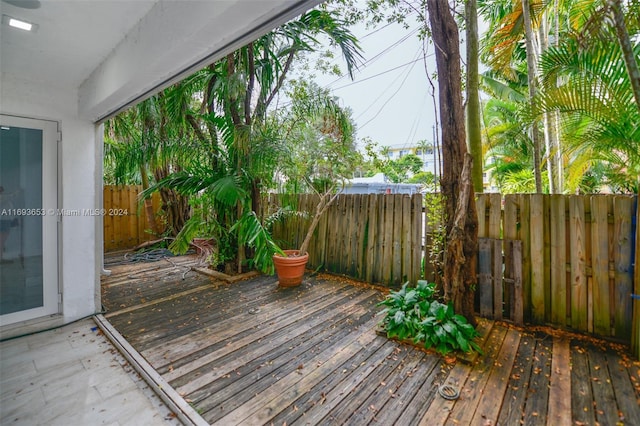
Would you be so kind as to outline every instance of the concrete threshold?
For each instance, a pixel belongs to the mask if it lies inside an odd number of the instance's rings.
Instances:
[[[105,335],[121,353],[141,376],[145,380],[149,386],[176,415],[179,420],[185,425],[204,426],[209,425],[194,408],[189,405],[179,394],[126,340],[109,322],[102,314],[94,315],[94,320]]]

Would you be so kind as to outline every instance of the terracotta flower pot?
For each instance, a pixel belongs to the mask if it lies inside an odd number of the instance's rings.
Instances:
[[[276,254],[273,257],[274,264],[279,281],[279,286],[284,287],[294,287],[300,285],[304,274],[309,255],[306,253],[303,255],[298,255],[299,251],[297,250],[283,250],[287,255],[287,257],[280,256]]]

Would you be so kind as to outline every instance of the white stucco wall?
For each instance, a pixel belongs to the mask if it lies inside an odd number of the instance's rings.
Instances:
[[[100,155],[97,149],[96,136],[96,125],[90,121],[79,119],[77,93],[59,90],[54,87],[24,82],[15,77],[2,74],[0,81],[0,113],[16,115],[31,118],[59,121],[62,134],[62,141],[59,152],[59,173],[61,177],[61,184],[58,189],[59,193],[59,209],[88,209],[97,207],[96,186],[96,165]],[[99,277],[96,270],[96,217],[88,216],[63,216],[59,241],[61,249],[60,282],[63,297],[62,316],[36,321],[35,329],[67,322],[92,314],[99,310],[99,300],[96,295],[99,290]],[[20,331],[28,331],[30,327],[23,324]]]

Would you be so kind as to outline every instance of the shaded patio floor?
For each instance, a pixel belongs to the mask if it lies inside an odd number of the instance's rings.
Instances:
[[[224,425],[245,424],[310,424],[487,425],[640,424],[640,364],[629,361],[622,349],[595,340],[558,332],[552,334],[516,329],[506,324],[482,321],[479,328],[484,336],[484,354],[472,362],[449,363],[435,354],[389,340],[375,332],[382,293],[377,289],[335,277],[322,275],[308,278],[299,289],[279,289],[275,277],[259,276],[231,284],[193,271],[194,258],[182,257],[144,264],[112,266],[113,275],[103,279],[103,299],[107,319],[132,345],[208,423]],[[449,384],[460,390],[460,397],[453,402],[438,395],[439,384]]]
[[[65,425],[180,425],[175,416],[137,374],[100,331],[92,319],[85,319],[57,329],[16,338],[0,342],[0,425]]]

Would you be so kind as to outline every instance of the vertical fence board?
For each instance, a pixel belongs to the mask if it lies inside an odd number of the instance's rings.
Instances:
[[[569,226],[571,230],[570,235],[571,257],[571,274],[572,280],[570,284],[571,304],[571,326],[575,329],[582,331],[587,331],[587,296],[586,257],[585,220],[584,197],[580,196],[569,196],[569,203],[570,219]]]
[[[615,302],[615,287],[616,283],[615,276],[615,249],[616,243],[614,242],[615,234],[614,211],[614,196],[606,196],[607,202],[608,243],[608,249],[607,258],[608,262],[609,294],[609,311],[610,317],[609,322],[611,335],[615,335],[615,311],[616,307]]]
[[[567,302],[566,281],[566,255],[565,198],[561,195],[552,195],[550,198],[550,224],[551,252],[550,256],[551,290],[551,321],[555,324],[566,326],[567,311],[566,300]]]
[[[327,261],[326,266],[328,271],[338,271],[339,260],[337,258],[339,243],[339,233],[333,232],[329,234],[327,252]],[[332,226],[335,226],[339,230],[342,225],[342,217],[341,210],[342,196],[339,196],[331,207],[333,221]]]
[[[121,217],[116,216],[112,216],[114,226],[115,248],[120,249],[125,248],[123,233],[122,222]],[[119,208],[123,205],[121,201],[123,197],[123,187],[118,187],[116,191],[114,191],[112,201],[113,208]]]
[[[402,239],[401,243],[402,259],[402,264],[401,271],[399,274],[401,283],[405,282],[411,278],[412,264],[411,265],[412,255],[412,238],[411,227],[412,223],[411,219],[412,213],[412,207],[411,198],[408,194],[402,197]]]
[[[544,209],[543,196],[538,194],[534,194],[530,196],[530,236],[531,270],[531,315],[533,320],[539,323],[543,323],[545,319],[545,308],[544,253],[544,222],[543,211]]]
[[[510,250],[512,262],[511,277],[513,280],[513,301],[512,305],[511,318],[516,324],[521,325],[524,323],[522,275],[522,241],[510,240]]]
[[[369,210],[367,220],[366,256],[367,260],[364,265],[365,271],[365,280],[368,282],[374,282],[374,270],[376,262],[376,252],[377,230],[378,197],[372,193],[367,196],[368,200]]]
[[[347,232],[343,232],[343,249],[341,258],[342,260],[340,270],[348,274],[351,267],[352,255],[351,248],[355,229],[354,216],[355,202],[356,196],[345,197],[345,202],[343,215],[344,221],[344,226],[341,228]]]
[[[593,333],[593,287],[592,264],[592,226],[591,203],[591,196],[585,196],[583,200],[584,204],[585,220],[584,218],[585,228],[585,257],[587,276],[586,284],[587,300],[587,332]]]
[[[395,197],[390,194],[384,196],[384,228],[383,255],[382,282],[387,285],[391,283],[392,279],[392,271],[394,260],[393,256],[394,244],[393,232],[394,230],[394,205]]]
[[[492,193],[488,194],[489,200],[489,216],[488,233],[488,237],[496,239],[501,239],[501,225],[502,201],[501,194],[497,193]]]
[[[358,203],[358,211],[355,219],[358,231],[356,238],[354,258],[354,276],[360,280],[364,279],[364,264],[366,263],[366,259],[364,256],[366,249],[365,235],[367,226],[367,219],[368,199],[366,194],[361,194]]]
[[[392,257],[391,277],[390,277],[392,285],[397,286],[400,284],[401,276],[402,254],[401,240],[402,236],[403,204],[402,200],[403,196],[401,193],[388,196],[393,198],[393,204],[392,235]]]
[[[320,220],[318,227],[318,240],[315,245],[316,249],[318,252],[316,255],[316,267],[324,266],[326,263],[326,253],[327,235],[329,227],[329,221],[328,216],[326,213]],[[314,206],[319,202],[319,197],[315,196],[314,199]]]
[[[632,316],[632,300],[630,296],[632,292],[633,281],[632,270],[632,246],[633,240],[631,219],[633,214],[633,199],[630,197],[618,196],[613,199],[614,205],[614,222],[615,226],[613,240],[614,244],[615,282],[613,302],[614,300],[614,327],[615,335],[619,337],[628,336],[631,334]]]
[[[340,272],[344,266],[345,262],[344,260],[346,251],[344,246],[345,232],[336,233],[335,244],[333,248],[333,264],[334,266],[332,272]],[[344,230],[347,224],[345,216],[347,199],[343,194],[337,198],[339,198],[339,202],[336,206],[337,210],[336,214],[338,219],[337,223],[338,227],[337,229]]]
[[[383,270],[385,259],[390,259],[385,256],[384,243],[385,245],[385,226],[384,226],[386,218],[385,214],[387,201],[386,195],[380,197],[378,204],[378,211],[376,227],[377,227],[376,256],[375,274],[374,276],[375,282],[383,282],[384,278],[383,274]]]
[[[126,211],[128,230],[128,246],[133,247],[145,241],[149,241],[151,235],[147,233],[140,235],[138,232],[138,220],[137,209],[133,211],[127,210],[131,207],[126,207],[121,210],[122,212]],[[137,193],[136,188],[128,187],[128,206],[137,206]],[[154,204],[154,212],[157,212],[160,208],[159,197],[154,197],[156,201]]]
[[[481,238],[488,237],[487,231],[486,218],[487,194],[477,194],[476,205],[478,217],[478,237]]]
[[[412,237],[413,256],[412,263],[412,276],[411,281],[415,282],[416,281],[423,278],[422,271],[422,266],[423,258],[425,266],[428,263],[426,259],[426,254],[423,250],[424,243],[423,232],[422,194],[414,194],[411,199],[412,205],[412,228],[413,232]]]
[[[544,246],[543,258],[544,266],[543,270],[544,280],[545,321],[550,321],[551,315],[551,238],[550,215],[550,195],[543,195],[543,218]]]
[[[480,304],[479,310],[481,316],[489,318],[493,318],[493,293],[491,275],[492,270],[491,253],[492,247],[490,238],[479,238],[478,242],[479,246],[478,259],[478,285]]]
[[[509,241],[517,239],[518,217],[518,211],[517,196],[512,194],[504,196],[503,230],[503,247],[505,271],[504,270],[505,277],[511,277],[512,275],[513,260],[511,259],[512,251]],[[512,291],[513,287],[510,285],[504,287],[504,312],[511,312],[512,308],[511,304],[513,299]]]
[[[532,290],[531,279],[532,275],[531,268],[531,234],[530,215],[531,217],[530,206],[531,196],[528,194],[518,194],[519,212],[519,219],[518,236],[522,243],[522,274],[523,296],[523,308],[525,319],[528,320],[532,318],[531,298]]]
[[[599,195],[597,196],[592,196],[591,203],[592,227],[592,248],[593,290],[593,316],[594,332],[601,335],[609,335],[610,331],[609,283],[608,238],[607,198]]]
[[[502,240],[498,239],[492,239],[492,248],[491,252],[493,257],[492,266],[493,296],[494,300],[493,313],[493,318],[497,320],[503,320],[503,273],[502,268],[503,264],[502,249]]]

